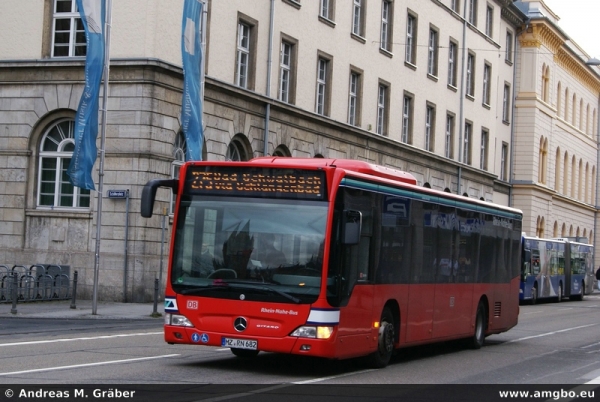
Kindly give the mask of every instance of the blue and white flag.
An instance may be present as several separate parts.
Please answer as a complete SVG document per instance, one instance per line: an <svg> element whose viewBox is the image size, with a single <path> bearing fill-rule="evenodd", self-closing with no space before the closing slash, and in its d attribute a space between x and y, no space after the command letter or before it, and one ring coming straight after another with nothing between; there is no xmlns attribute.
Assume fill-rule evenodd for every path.
<svg viewBox="0 0 600 402"><path fill-rule="evenodd" d="M105 0L76 0L77 5L85 31L87 44L85 71L85 86L76 115L74 132L75 148L67 173L72 184L83 189L95 190L94 182L91 174L97 155L96 141L99 127L98 122L99 101L100 87L104 68L105 48L104 26L105 22Z"/></svg>
<svg viewBox="0 0 600 402"><path fill-rule="evenodd" d="M181 114L182 128L186 142L186 160L201 160L203 139L202 116L203 112L201 94L201 72L202 56L201 25L203 6L201 0L184 0L184 7L182 23L182 40L181 44L182 52L184 83Z"/></svg>

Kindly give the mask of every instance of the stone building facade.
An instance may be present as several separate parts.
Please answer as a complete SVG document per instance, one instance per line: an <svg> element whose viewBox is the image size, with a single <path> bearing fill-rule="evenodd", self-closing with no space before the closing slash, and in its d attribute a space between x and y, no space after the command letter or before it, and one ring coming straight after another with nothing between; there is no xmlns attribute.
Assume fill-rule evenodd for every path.
<svg viewBox="0 0 600 402"><path fill-rule="evenodd" d="M598 246L595 235L597 224L598 114L600 87L600 76L596 67L586 65L590 57L560 29L559 19L543 1L517 1L518 6L530 17L525 30L519 37L519 49L517 60L516 96L513 192L514 206L523 210L525 218L523 228L526 233L543 238L564 237L574 237Z"/></svg>
<svg viewBox="0 0 600 402"><path fill-rule="evenodd" d="M203 156L205 160L248 159L266 154L296 157L353 158L412 172L421 185L507 205L511 198L510 175L513 119L514 61L518 33L526 17L510 0L478 1L436 0L275 1L207 0ZM103 173L102 210L98 213L98 194L71 187L64 172L72 154L72 123L83 88L84 66L74 0L3 0L0 9L0 97L0 265L60 264L78 272L81 297L90 297L94 279L95 249L99 243L99 299L107 300L147 301L152 298L155 277L165 279L171 223L169 192L159 189L154 217L146 219L139 215L141 189L148 180L173 176L182 160L181 111L182 77L180 46L182 0L165 2L140 0L113 2L109 83ZM107 198L106 190L129 190L129 200ZM101 216L100 241L96 239L98 217ZM98 180L98 161L92 175Z"/></svg>

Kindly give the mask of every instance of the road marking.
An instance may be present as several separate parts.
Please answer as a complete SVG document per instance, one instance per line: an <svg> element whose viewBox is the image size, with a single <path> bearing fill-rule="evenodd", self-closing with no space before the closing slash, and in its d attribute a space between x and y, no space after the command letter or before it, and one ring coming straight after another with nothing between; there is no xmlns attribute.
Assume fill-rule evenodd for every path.
<svg viewBox="0 0 600 402"><path fill-rule="evenodd" d="M555 331L541 334L537 335L520 338L516 339L506 342L507 343L512 343L530 339L547 336L579 329L598 325L599 324L589 324L587 325L581 326Z"/></svg>
<svg viewBox="0 0 600 402"><path fill-rule="evenodd" d="M148 357L119 360L75 365L53 367L47 368L35 369L19 371L3 373L0 373L0 376L18 375L23 374L52 371L88 367L107 365L114 364L129 363L131 362L142 361L180 356L180 354L171 354L167 355Z"/></svg>
<svg viewBox="0 0 600 402"><path fill-rule="evenodd" d="M70 338L65 338L50 340L29 341L25 342L20 342L8 343L0 344L0 347L15 346L30 345L63 342L89 340L108 339L124 337L141 336L154 335L163 334L162 330L161 332L138 333L130 334L123 334L100 336L92 337Z"/></svg>
<svg viewBox="0 0 600 402"><path fill-rule="evenodd" d="M332 379L336 379L353 375L367 373L372 371L376 371L376 369L367 369L358 371L355 372L347 373L339 375L326 377L317 378L309 380L302 381L292 382L292 384L307 384L324 381Z"/></svg>

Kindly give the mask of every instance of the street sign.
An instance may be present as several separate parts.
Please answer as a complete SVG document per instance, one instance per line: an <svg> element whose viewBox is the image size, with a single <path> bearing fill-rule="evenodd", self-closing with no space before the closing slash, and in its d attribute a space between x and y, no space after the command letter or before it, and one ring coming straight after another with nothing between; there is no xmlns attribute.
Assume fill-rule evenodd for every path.
<svg viewBox="0 0 600 402"><path fill-rule="evenodd" d="M128 194L128 190L108 190L108 198L127 198Z"/></svg>

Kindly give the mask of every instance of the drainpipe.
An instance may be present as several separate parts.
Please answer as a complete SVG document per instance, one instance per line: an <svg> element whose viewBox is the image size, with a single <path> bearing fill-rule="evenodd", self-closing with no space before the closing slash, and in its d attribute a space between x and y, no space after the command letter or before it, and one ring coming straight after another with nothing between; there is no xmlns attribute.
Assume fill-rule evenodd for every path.
<svg viewBox="0 0 600 402"><path fill-rule="evenodd" d="M514 64L513 65L513 79L512 81L513 93L511 109L511 131L509 152L510 156L509 171L509 177L507 178L509 182L509 187L508 206L511 207L514 205L513 195L513 188L514 156L515 128L516 98L517 91L516 82L517 60L517 55L521 53L517 51L518 37L527 31L529 25L530 19L527 19L524 29L519 33L515 34L514 38L513 49Z"/></svg>
<svg viewBox="0 0 600 402"><path fill-rule="evenodd" d="M465 96L466 74L467 41L467 2L464 3L463 20L463 27L462 50L461 82L460 88L459 125L459 130L458 165L457 180L458 178L457 187L457 194L461 195L461 183L463 156L463 141L464 119L464 102Z"/></svg>
<svg viewBox="0 0 600 402"><path fill-rule="evenodd" d="M268 51L267 72L266 95L267 99L271 97L271 80L272 60L273 44L274 24L275 0L271 0L270 5L270 19L269 32ZM267 156L268 154L269 131L270 111L271 104L270 99L266 102L265 121L265 126L263 142L264 143L263 152L263 156Z"/></svg>

